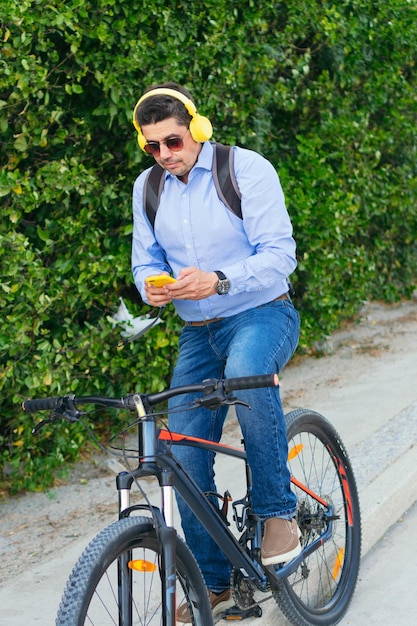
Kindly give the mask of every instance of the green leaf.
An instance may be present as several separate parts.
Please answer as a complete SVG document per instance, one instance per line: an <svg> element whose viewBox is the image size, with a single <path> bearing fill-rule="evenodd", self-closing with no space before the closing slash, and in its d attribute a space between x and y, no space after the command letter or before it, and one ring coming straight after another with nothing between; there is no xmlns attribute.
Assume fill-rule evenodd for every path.
<svg viewBox="0 0 417 626"><path fill-rule="evenodd" d="M27 140L25 136L23 134L19 134L15 140L13 145L14 145L15 150L19 152L24 152L27 150L28 146Z"/></svg>

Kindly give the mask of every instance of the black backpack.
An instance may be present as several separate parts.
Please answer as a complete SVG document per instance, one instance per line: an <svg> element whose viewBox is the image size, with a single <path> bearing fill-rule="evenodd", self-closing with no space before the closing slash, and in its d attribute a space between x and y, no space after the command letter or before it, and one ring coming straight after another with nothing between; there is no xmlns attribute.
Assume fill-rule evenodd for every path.
<svg viewBox="0 0 417 626"><path fill-rule="evenodd" d="M215 186L220 199L226 206L230 210L238 217L242 220L241 203L241 196L234 173L234 152L231 146L227 146L219 143L213 143L214 151L212 171ZM153 228L165 179L165 171L160 165L156 164L151 169L144 184L143 199L143 204L147 216Z"/></svg>

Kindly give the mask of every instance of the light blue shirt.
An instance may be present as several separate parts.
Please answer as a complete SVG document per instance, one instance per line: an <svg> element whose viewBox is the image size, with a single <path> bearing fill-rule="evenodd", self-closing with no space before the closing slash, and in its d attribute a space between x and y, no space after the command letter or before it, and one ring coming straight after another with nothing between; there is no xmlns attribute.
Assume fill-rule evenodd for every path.
<svg viewBox="0 0 417 626"><path fill-rule="evenodd" d="M182 268L193 266L205 271L221 270L231 282L231 288L227 295L214 295L202 300L177 300L173 302L177 312L184 321L200 321L220 317L227 317L269 302L288 291L287 277L296 269L295 242L292 236L292 228L279 178L271 163L255 152L234 146L234 166L236 178L242 197L241 203L243 219L236 217L219 199L212 176L213 145L204 141L198 160L190 172L187 185L167 171L153 230L143 208L143 188L148 169L141 173L134 183L133 196L133 214L134 222L132 256L132 267L135 284L146 302L146 295L143 285L146 277L166 271L176 277Z"/></svg>

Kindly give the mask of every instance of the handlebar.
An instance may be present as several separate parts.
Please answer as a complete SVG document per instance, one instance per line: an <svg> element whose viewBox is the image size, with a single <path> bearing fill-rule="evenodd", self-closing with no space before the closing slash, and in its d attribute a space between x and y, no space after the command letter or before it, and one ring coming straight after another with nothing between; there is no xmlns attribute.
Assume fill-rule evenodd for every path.
<svg viewBox="0 0 417 626"><path fill-rule="evenodd" d="M175 396L200 392L204 395L199 403L210 407L212 402L216 401L219 405L227 399L227 395L238 390L268 387L275 387L279 385L278 374L263 375L223 379L207 379L198 384L177 387L151 394L139 394L149 406L154 406ZM136 405L134 400L135 394L119 398L114 398L95 396L76 397L72 395L25 400L22 404L23 409L27 414L45 410L57 411L61 407L71 405L75 409L76 405L84 405L93 404L122 409L135 410Z"/></svg>

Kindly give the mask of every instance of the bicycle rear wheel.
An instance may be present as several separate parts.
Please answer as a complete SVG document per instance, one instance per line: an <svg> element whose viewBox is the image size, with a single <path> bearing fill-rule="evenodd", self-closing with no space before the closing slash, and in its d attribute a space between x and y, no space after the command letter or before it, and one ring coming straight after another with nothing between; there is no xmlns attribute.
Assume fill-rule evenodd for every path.
<svg viewBox="0 0 417 626"><path fill-rule="evenodd" d="M289 466L292 476L332 505L334 515L338 517L333 523L332 537L304 560L296 572L283 581L281 589L273 594L282 611L292 623L298 626L330 626L338 623L346 612L357 582L360 561L361 535L360 508L356 484L349 459L339 436L329 421L319 414L309 410L300 409L286 415L287 432L289 444ZM301 540L303 547L312 543L329 527L325 507L310 495L293 485L298 501L297 521L302 534Z"/></svg>
<svg viewBox="0 0 417 626"><path fill-rule="evenodd" d="M75 566L68 580L60 605L55 626L140 626L162 626L162 591L160 571L160 545L151 519L144 517L130 517L115 522L100 532L85 549ZM176 549L176 590L177 606L184 602L188 604L191 617L189 624L196 626L205 626L214 624L207 591L199 569L190 551L181 539L177 536ZM129 579L128 591L124 590L124 617L121 616L119 596L120 587L119 578ZM121 573L118 564L123 563Z"/></svg>

